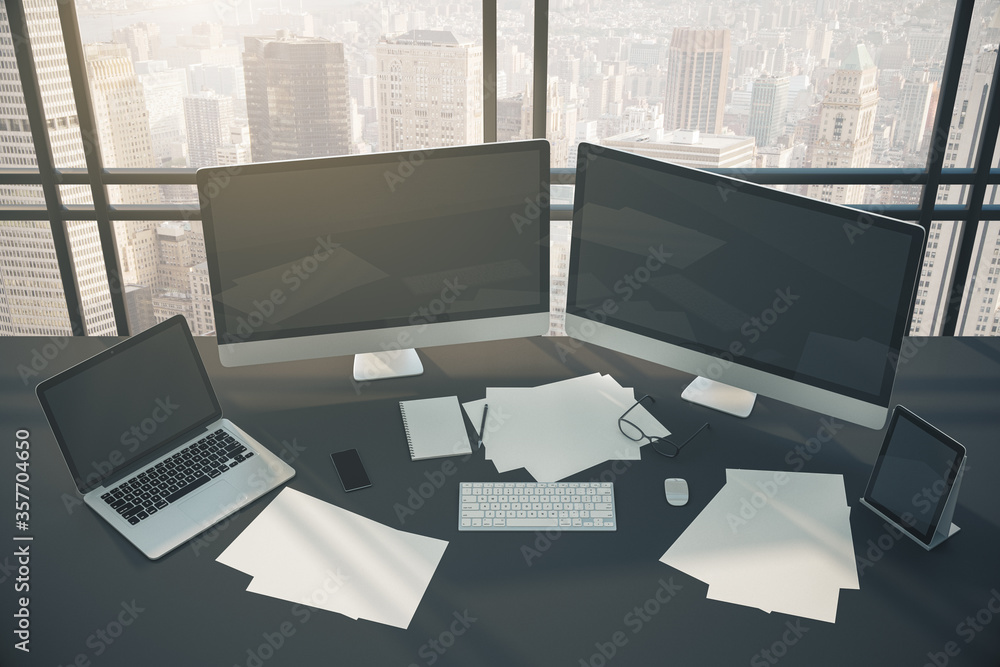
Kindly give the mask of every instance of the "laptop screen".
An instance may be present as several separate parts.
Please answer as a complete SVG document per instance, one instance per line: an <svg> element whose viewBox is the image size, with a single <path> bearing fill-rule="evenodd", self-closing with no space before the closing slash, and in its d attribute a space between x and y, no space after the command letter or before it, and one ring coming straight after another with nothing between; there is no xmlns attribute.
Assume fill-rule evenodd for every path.
<svg viewBox="0 0 1000 667"><path fill-rule="evenodd" d="M99 485L102 480L192 428L221 416L221 411L183 317L178 316L133 337L40 384L36 392L79 489L85 492Z"/></svg>

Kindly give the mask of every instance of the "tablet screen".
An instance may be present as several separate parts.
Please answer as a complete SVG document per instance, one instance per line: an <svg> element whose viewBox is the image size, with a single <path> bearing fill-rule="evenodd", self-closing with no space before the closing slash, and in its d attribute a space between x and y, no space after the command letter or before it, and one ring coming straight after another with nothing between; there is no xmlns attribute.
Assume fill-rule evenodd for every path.
<svg viewBox="0 0 1000 667"><path fill-rule="evenodd" d="M909 527L914 536L927 544L934 533L964 454L964 447L906 409L898 406L895 410L865 496L873 504L902 527Z"/></svg>

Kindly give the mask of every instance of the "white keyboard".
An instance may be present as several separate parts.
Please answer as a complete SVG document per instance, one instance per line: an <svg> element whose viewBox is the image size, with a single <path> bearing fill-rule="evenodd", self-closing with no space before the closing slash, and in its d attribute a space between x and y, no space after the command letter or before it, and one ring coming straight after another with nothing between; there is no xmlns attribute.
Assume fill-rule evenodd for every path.
<svg viewBox="0 0 1000 667"><path fill-rule="evenodd" d="M459 531L519 531L545 529L554 529L568 531L616 531L613 483L607 482L461 482L459 493Z"/></svg>

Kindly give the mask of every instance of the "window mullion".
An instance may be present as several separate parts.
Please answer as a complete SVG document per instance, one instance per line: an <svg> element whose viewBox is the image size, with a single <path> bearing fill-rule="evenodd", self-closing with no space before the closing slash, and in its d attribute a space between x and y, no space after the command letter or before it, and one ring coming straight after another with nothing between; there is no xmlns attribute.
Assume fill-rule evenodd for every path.
<svg viewBox="0 0 1000 667"><path fill-rule="evenodd" d="M115 233L109 215L109 201L106 186L103 181L103 162L97 124L92 105L87 69L78 24L75 1L58 2L58 9L77 114L81 134L97 224L115 321L119 335L128 335L129 329Z"/></svg>
<svg viewBox="0 0 1000 667"><path fill-rule="evenodd" d="M69 238L57 181L53 152L46 124L44 106L28 29L25 9L22 0L6 3L7 12L25 107L28 118L47 213L71 330L76 335L84 335L86 331L83 315L81 295L72 257Z"/></svg>

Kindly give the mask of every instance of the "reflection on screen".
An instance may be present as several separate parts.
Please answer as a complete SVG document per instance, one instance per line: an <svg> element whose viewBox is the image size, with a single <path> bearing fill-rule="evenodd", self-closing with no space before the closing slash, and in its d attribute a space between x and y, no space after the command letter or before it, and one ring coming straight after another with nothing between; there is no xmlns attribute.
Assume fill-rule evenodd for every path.
<svg viewBox="0 0 1000 667"><path fill-rule="evenodd" d="M901 516L905 514L913 516L912 526L918 533L927 533L939 501L946 487L946 481L956 465L956 455L954 451L943 445L934 437L905 419L901 418L896 421L890 442L881 461L878 473L871 490L872 499Z"/></svg>
<svg viewBox="0 0 1000 667"><path fill-rule="evenodd" d="M899 314L907 312L913 284L906 284L920 234L912 225L859 221L857 212L780 194L775 198L763 188L703 174L650 160L637 165L608 150L587 156L583 190L574 221L573 271L567 312L601 321L636 333L730 359L773 373L862 398L885 396L891 383L890 346L905 332Z"/></svg>
<svg viewBox="0 0 1000 667"><path fill-rule="evenodd" d="M283 335L338 332L547 311L547 232L547 214L541 223L539 202L547 206L547 185L538 148L488 148L441 149L412 153L404 171L399 153L247 166L211 199L210 234L218 271L217 308L223 313L222 340L232 342Z"/></svg>
<svg viewBox="0 0 1000 667"><path fill-rule="evenodd" d="M191 349L181 324L173 324L135 344L117 348L115 353L81 372L73 372L46 390L44 398L65 445L65 450L76 478L88 481L88 486L171 439L215 415L217 409L211 389L201 373L196 352Z"/></svg>

